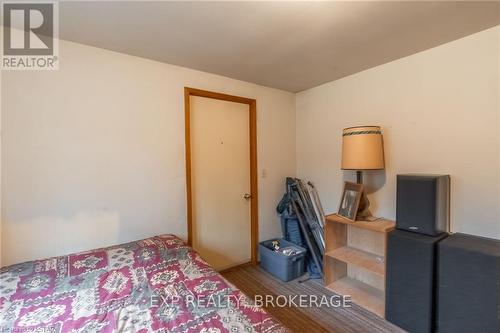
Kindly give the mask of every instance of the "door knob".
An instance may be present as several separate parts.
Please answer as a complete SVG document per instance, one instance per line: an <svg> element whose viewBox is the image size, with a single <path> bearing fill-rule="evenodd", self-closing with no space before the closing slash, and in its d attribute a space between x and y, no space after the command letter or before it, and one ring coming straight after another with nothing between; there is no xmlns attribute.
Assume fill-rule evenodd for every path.
<svg viewBox="0 0 500 333"><path fill-rule="evenodd" d="M251 199L252 195L248 193L247 193L242 197L246 200L247 200Z"/></svg>

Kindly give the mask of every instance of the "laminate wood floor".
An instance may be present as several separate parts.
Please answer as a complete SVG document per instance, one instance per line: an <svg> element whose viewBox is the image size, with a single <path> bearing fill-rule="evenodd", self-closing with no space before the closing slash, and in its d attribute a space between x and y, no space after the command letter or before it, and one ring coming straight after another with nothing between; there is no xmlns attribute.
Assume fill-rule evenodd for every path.
<svg viewBox="0 0 500 333"><path fill-rule="evenodd" d="M370 312L352 303L351 307L337 308L324 306L318 307L270 307L263 307L272 315L284 325L294 332L305 332L309 333L318 332L351 333L401 333L405 331ZM252 298L256 295L271 295L275 296L282 295L315 295L319 297L324 295L328 297L336 295L322 286L321 280L310 280L300 283L305 277L287 282L282 282L263 270L258 266L244 265L227 270L221 273L229 282L233 284L248 296Z"/></svg>

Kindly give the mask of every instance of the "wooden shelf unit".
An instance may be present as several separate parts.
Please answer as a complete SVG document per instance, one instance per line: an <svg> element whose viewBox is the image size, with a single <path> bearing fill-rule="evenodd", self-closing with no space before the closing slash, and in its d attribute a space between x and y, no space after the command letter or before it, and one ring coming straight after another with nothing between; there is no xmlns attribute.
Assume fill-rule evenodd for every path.
<svg viewBox="0 0 500 333"><path fill-rule="evenodd" d="M326 216L325 235L325 241L326 249L324 259L325 274L324 281L327 288L340 295L350 295L353 302L384 318L385 306L385 257L387 233L395 228L395 222L383 219L372 222L362 221L351 221L340 216L334 214Z"/></svg>

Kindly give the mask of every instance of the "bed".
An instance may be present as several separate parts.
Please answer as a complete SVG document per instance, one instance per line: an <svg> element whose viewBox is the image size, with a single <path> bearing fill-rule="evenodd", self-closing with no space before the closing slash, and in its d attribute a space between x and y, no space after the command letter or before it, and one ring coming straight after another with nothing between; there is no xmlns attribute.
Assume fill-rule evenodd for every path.
<svg viewBox="0 0 500 333"><path fill-rule="evenodd" d="M251 301L209 266L194 250L174 235L162 235L138 241L70 255L22 263L1 268L0 273L0 332L69 332L73 333L114 332L197 332L207 333L230 332L286 332L285 328L262 309L253 305Z"/></svg>

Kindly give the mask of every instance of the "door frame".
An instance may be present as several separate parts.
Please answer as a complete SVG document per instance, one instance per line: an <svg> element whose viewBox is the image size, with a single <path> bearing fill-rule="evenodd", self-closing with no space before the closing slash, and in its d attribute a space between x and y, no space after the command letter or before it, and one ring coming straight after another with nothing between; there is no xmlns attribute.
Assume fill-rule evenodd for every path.
<svg viewBox="0 0 500 333"><path fill-rule="evenodd" d="M250 193L251 215L250 219L251 225L251 264L258 265L257 255L258 235L258 189L257 166L257 139L256 106L256 100L252 99L193 88L185 87L184 92L185 116L185 141L186 163L186 181L187 203L187 221L188 245L192 246L193 236L193 231L192 227L193 221L192 188L192 182L191 171L192 167L191 150L191 121L190 98L192 96L202 97L245 104L249 106L250 165Z"/></svg>

